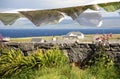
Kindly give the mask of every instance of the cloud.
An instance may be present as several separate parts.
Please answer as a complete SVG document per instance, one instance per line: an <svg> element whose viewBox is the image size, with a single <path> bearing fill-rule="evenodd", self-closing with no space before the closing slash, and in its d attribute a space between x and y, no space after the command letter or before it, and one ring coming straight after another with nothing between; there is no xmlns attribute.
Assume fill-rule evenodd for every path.
<svg viewBox="0 0 120 79"><path fill-rule="evenodd" d="M114 1L120 1L120 0L0 0L0 6L3 8L31 8L46 9L56 8L67 7L78 6L82 5L91 4L101 3L111 1L109 2Z"/></svg>

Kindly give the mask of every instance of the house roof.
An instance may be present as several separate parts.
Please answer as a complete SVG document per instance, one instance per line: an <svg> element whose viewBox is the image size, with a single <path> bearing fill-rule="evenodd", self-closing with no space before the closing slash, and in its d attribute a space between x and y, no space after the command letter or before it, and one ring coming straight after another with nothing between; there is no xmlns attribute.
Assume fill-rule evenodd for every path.
<svg viewBox="0 0 120 79"><path fill-rule="evenodd" d="M69 36L71 34L77 35L81 35L80 36L84 34L80 32L70 32L65 35Z"/></svg>

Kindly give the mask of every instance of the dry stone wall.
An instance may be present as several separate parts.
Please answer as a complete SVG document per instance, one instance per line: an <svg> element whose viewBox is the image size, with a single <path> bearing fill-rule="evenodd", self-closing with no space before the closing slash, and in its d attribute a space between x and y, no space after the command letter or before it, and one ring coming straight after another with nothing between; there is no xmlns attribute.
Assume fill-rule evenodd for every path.
<svg viewBox="0 0 120 79"><path fill-rule="evenodd" d="M87 43L75 43L67 44L65 43L61 44L45 43L3 43L5 44L1 44L1 46L9 46L15 48L20 48L23 52L25 56L28 55L29 55L30 51L33 51L39 48L43 49L47 49L45 50L55 47L59 47L61 51L62 49L67 57L68 57L70 63L71 62L78 62L82 64L83 65L87 63L87 61L91 59L94 55L95 54L99 52L99 51L96 50L97 46L95 44ZM105 53L107 53L112 57L114 62L116 63L120 63L120 43L113 43L109 44L106 48L105 46Z"/></svg>

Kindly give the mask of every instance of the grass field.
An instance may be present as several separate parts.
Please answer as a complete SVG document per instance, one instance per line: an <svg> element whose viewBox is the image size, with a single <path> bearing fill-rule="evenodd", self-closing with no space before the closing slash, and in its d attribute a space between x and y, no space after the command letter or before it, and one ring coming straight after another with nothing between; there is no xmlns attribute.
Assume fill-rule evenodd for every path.
<svg viewBox="0 0 120 79"><path fill-rule="evenodd" d="M38 37L32 37L18 38L11 38L11 42L31 42L32 38L41 38L48 41L48 40L52 40L53 36L42 36ZM94 34L86 34L84 39L81 39L78 41L83 42L92 42L95 36L98 36ZM113 34L111 38L108 40L111 42L116 42L120 41L120 34ZM55 36L58 40L62 40L63 39L62 36ZM99 36L100 36L100 35L99 34Z"/></svg>

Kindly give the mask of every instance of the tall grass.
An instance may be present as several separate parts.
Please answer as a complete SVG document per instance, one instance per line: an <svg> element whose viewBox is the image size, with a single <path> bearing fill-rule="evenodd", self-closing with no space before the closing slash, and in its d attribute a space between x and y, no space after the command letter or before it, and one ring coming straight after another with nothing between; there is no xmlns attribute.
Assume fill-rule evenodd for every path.
<svg viewBox="0 0 120 79"><path fill-rule="evenodd" d="M117 67L119 70L120 68L119 69L116 65L115 67L115 63L114 63L112 58L110 57L108 53L101 51L100 52L98 55L99 56L94 56L94 59L92 60L91 61L93 65L89 68L88 72L93 75L95 79L119 79L120 77L120 75L117 73L120 73L117 69L116 71Z"/></svg>
<svg viewBox="0 0 120 79"><path fill-rule="evenodd" d="M22 72L25 71L37 69L45 68L49 67L49 68L62 66L66 64L67 64L67 59L60 50L56 49L43 50L39 49L31 54L30 56L23 56L22 52L18 49L16 50L9 48L5 49L3 49L1 50L0 63L0 77L8 77L12 75L12 74L17 75Z"/></svg>
<svg viewBox="0 0 120 79"><path fill-rule="evenodd" d="M104 51L100 52L99 57L96 57L91 60L92 66L88 66L88 68L84 69L80 69L77 67L72 67L72 66L68 61L66 57L67 56L64 56L63 52L58 49L54 48L54 49L43 50L39 49L33 52L31 55L27 56L23 56L23 55L21 51L22 50L16 49L6 48L8 49L0 49L0 54L1 52L0 59L0 79L119 79L120 77L119 75L120 71L119 72L120 67L118 67L114 66L114 63Z"/></svg>
<svg viewBox="0 0 120 79"><path fill-rule="evenodd" d="M20 66L21 68L21 62L23 58L22 54L20 50L14 50L10 48L6 49L3 49L1 53L0 60L0 76L7 76L13 73L14 72L20 72L21 71Z"/></svg>

